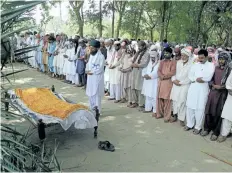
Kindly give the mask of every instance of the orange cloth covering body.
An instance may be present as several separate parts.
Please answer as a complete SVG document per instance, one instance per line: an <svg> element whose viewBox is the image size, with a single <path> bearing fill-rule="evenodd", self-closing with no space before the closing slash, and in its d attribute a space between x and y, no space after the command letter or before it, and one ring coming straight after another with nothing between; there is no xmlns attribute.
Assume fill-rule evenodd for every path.
<svg viewBox="0 0 232 173"><path fill-rule="evenodd" d="M46 88L30 88L28 89L15 89L15 94L16 94L18 98L20 98L27 107L34 112L37 113L44 115L48 115L56 117L63 119L67 118L69 115L75 111L80 110L88 110L88 107L80 104L71 104L59 99L54 95L50 89Z"/></svg>

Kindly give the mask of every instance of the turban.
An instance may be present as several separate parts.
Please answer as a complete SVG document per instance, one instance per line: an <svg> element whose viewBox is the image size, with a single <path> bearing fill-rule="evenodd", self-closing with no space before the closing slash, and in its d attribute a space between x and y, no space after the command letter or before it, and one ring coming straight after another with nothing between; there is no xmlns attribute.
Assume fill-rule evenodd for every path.
<svg viewBox="0 0 232 173"><path fill-rule="evenodd" d="M152 57L159 58L159 54L157 50L151 50L150 53L151 58Z"/></svg>
<svg viewBox="0 0 232 173"><path fill-rule="evenodd" d="M181 54L184 54L188 56L189 58L191 55L191 51L189 49L185 48L184 47L181 51Z"/></svg>
<svg viewBox="0 0 232 173"><path fill-rule="evenodd" d="M225 59L225 60L230 62L231 60L231 56L228 52L224 51L222 52L220 52L218 58L218 59L222 58Z"/></svg>
<svg viewBox="0 0 232 173"><path fill-rule="evenodd" d="M96 40L91 40L90 42L90 46L97 48L100 48L100 42Z"/></svg>
<svg viewBox="0 0 232 173"><path fill-rule="evenodd" d="M114 45L119 44L120 44L120 41L116 41L115 40Z"/></svg>

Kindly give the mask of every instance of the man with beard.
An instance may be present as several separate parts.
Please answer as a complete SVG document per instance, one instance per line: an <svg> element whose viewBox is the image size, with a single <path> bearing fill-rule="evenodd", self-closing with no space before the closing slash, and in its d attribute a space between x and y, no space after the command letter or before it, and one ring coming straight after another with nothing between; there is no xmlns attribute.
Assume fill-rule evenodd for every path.
<svg viewBox="0 0 232 173"><path fill-rule="evenodd" d="M85 59L86 49L86 45L84 41L85 40L79 40L80 49L78 50L77 55L76 68L76 72L78 75L78 77L79 85L76 86L81 87L82 87L86 85L86 79L85 68L86 64Z"/></svg>
<svg viewBox="0 0 232 173"><path fill-rule="evenodd" d="M189 49L185 48L181 50L181 60L179 60L177 61L176 70L176 76L175 74L172 78L173 85L170 98L171 98L173 107L173 115L170 122L174 122L177 120L177 116L178 118L182 127L184 124L186 113L186 102L188 90L191 82L189 78L188 79L188 74L190 70L192 64L190 60L191 56L191 52Z"/></svg>
<svg viewBox="0 0 232 173"><path fill-rule="evenodd" d="M128 106L131 108L135 108L139 106L139 111L143 111L144 109L144 103L145 105L144 97L141 92L142 92L143 81L142 72L143 68L147 67L148 64L150 59L149 53L147 49L146 44L144 41L139 41L138 46L138 51L133 58L131 67L134 69L132 69L131 80L132 98L132 105Z"/></svg>
<svg viewBox="0 0 232 173"><path fill-rule="evenodd" d="M221 52L218 57L218 61L219 65L215 69L214 75L211 82L210 81L211 90L209 94L207 103L206 105L205 114L204 131L202 131L201 135L204 136L208 135L210 131L213 131L213 135L212 133L210 140L215 141L218 137L220 133L221 126L222 120L221 115L227 96L228 92L226 88L225 89L225 84L226 80L224 80L223 76L227 69L228 64L231 60L230 55L226 52Z"/></svg>
<svg viewBox="0 0 232 173"><path fill-rule="evenodd" d="M230 73L226 82L226 88L228 91L228 95L222 112L222 116L221 117L223 118L222 123L221 131L217 141L220 142L221 142L225 141L231 130L232 126L232 116L231 112L232 98L232 71L230 71ZM232 64L230 62L230 68L232 68Z"/></svg>
<svg viewBox="0 0 232 173"><path fill-rule="evenodd" d="M131 46L132 45L128 45L120 61L120 69L119 67L121 74L120 82L122 91L121 95L121 99L120 103L125 103L127 100L130 105L131 103L131 72L132 70L131 66L132 62L132 58L135 52Z"/></svg>
<svg viewBox="0 0 232 173"><path fill-rule="evenodd" d="M104 74L105 58L104 56L99 49L100 49L100 42L96 40L91 40L90 45L90 57L87 64L86 65L86 74L88 75L87 80L86 94L89 98L89 101L90 109L92 109L97 106L99 110L100 114L101 112L101 100L103 95L104 97Z"/></svg>
<svg viewBox="0 0 232 173"><path fill-rule="evenodd" d="M121 72L119 70L119 61L121 57L119 54L120 47L120 43L119 41L115 41L114 43L114 47L115 51L114 50L113 56L111 60L111 62L109 66L110 72L110 96L109 100L115 100L115 104L116 103L120 102L121 96L120 80L120 76Z"/></svg>
<svg viewBox="0 0 232 173"><path fill-rule="evenodd" d="M176 74L176 62L175 60L171 60L172 54L172 49L169 47L168 47L164 49L163 54L164 59L160 62L160 65L158 71L159 80L158 87L158 91L157 96L158 94L157 103L157 114L156 118L158 119L164 117L164 122L169 122L171 117L171 111L172 109L170 95L172 88L173 83L172 82L171 78Z"/></svg>
<svg viewBox="0 0 232 173"><path fill-rule="evenodd" d="M158 51L155 47L155 45L152 45L149 53L151 58L149 63L147 67L143 69L142 75L144 79L142 93L145 97L146 95L145 105L145 109L144 113L148 113L152 111L153 112L151 116L156 117L156 100L157 96L158 78L158 74L159 60L159 56L160 56Z"/></svg>
<svg viewBox="0 0 232 173"><path fill-rule="evenodd" d="M181 59L181 51L179 47L175 47L174 52L174 60L178 61L179 60Z"/></svg>
<svg viewBox="0 0 232 173"><path fill-rule="evenodd" d="M105 92L106 92L105 96L109 96L110 86L110 75L111 77L110 72L109 65L111 62L113 56L114 50L113 46L111 45L113 45L113 41L109 39L108 39L106 40L105 41L105 46L107 50L107 57L105 67L104 80L105 78Z"/></svg>
<svg viewBox="0 0 232 173"><path fill-rule="evenodd" d="M204 116L204 112L206 104L208 97L209 89L208 82L212 79L214 72L215 68L213 63L207 61L207 58L208 54L207 50L201 49L198 53L198 62L191 67L189 74L189 78L191 82L188 92L186 106L187 104L187 113L186 117L187 123L184 129L185 130L187 131L193 128L195 128L194 129L193 133L197 135L198 134L200 133L202 127L202 123Z"/></svg>

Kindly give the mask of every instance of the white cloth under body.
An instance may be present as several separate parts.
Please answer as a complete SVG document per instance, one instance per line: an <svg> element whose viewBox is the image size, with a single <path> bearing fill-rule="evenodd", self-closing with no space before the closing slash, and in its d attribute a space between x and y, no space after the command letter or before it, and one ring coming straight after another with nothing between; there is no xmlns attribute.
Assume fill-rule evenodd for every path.
<svg viewBox="0 0 232 173"><path fill-rule="evenodd" d="M47 115L42 115L38 113L34 112L27 107L19 98L16 98L15 92L12 90L10 90L9 93L10 94L12 103L20 110L20 112L27 115L35 121L33 122L37 122L40 119L42 119L45 124L58 123L62 126L63 129L66 130L70 128L73 123L76 129L81 129L94 128L96 125L97 127L97 122L95 118L95 114L93 112L86 110L78 110L72 113L65 119L64 120L53 116ZM61 94L59 96L63 101L64 99Z"/></svg>

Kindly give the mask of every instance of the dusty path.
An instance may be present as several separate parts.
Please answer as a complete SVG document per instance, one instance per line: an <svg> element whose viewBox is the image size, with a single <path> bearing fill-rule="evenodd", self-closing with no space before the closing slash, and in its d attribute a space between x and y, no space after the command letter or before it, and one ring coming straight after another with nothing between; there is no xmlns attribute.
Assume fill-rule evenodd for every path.
<svg viewBox="0 0 232 173"><path fill-rule="evenodd" d="M157 120L151 117L150 114L143 114L134 109L127 108L125 104L116 104L103 98L103 114L100 119L98 140L93 138L93 130L77 130L72 128L64 132L59 125L51 127L47 130L47 141L48 145L53 144L56 138L59 143L59 147L57 153L58 158L62 163L62 169L67 172L76 171L103 171L107 172L112 171L199 171L215 171L219 172L226 171L232 171L232 167L206 155L200 151L204 151L215 155L224 160L232 162L232 138L221 144L215 142L211 142L208 137L195 136L192 131L186 132L180 127L178 123L172 124L166 124L161 120ZM74 101L87 103L87 98L84 91L71 85L66 84L58 80L52 79L45 75L40 73L33 69L15 75L16 79L14 83L15 87L39 87L55 85L57 91ZM97 148L97 144L99 140L108 140L116 146L116 150L114 153L102 151ZM12 124L17 124L22 130L26 130L29 126L27 122L22 119L21 121L11 121ZM34 136L34 140L38 140L37 134L35 130ZM23 65L17 66L17 69L24 68Z"/></svg>

